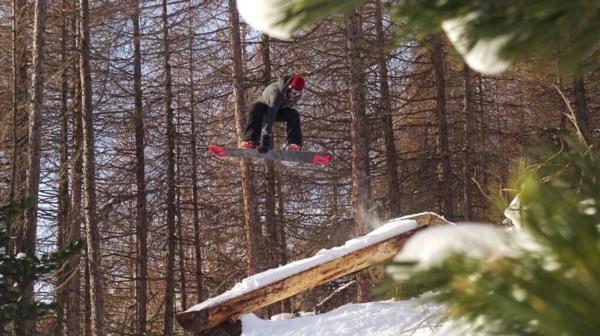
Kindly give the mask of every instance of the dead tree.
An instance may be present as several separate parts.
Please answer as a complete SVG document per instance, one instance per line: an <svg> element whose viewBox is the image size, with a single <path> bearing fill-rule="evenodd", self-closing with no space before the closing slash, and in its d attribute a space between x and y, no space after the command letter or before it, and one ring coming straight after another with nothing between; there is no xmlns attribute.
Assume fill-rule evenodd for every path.
<svg viewBox="0 0 600 336"><path fill-rule="evenodd" d="M79 0L79 15L80 61L79 63L82 89L81 100L83 127L83 187L85 195L84 217L86 232L88 269L90 277L89 284L91 319L91 331L94 336L105 336L105 326L103 288L103 274L101 266L101 260L100 243L101 239L97 216L96 185L95 138L93 120L91 70L90 65L90 40L89 17L89 5L88 0Z"/></svg>
<svg viewBox="0 0 600 336"><path fill-rule="evenodd" d="M387 173L388 198L391 216L396 217L401 214L401 207L400 192L398 174L398 163L393 126L390 90L388 80L388 71L384 49L385 49L385 38L383 30L383 21L381 0L376 0L376 13L375 22L377 37L377 57L381 95L380 102L380 110L383 127Z"/></svg>
<svg viewBox="0 0 600 336"><path fill-rule="evenodd" d="M173 97L170 58L171 54L170 45L167 0L162 0L162 22L164 65L164 83L166 126L166 137L167 141L166 156L167 161L166 192L166 202L167 214L166 218L167 226L167 257L165 275L165 298L164 335L172 336L174 331L174 285L175 251L175 156L174 148L175 144L175 131L172 103Z"/></svg>
<svg viewBox="0 0 600 336"><path fill-rule="evenodd" d="M449 129L447 119L447 112L445 92L446 88L444 72L444 55L442 42L440 35L432 35L432 45L431 60L433 68L433 78L435 93L435 109L438 126L438 168L439 196L441 200L441 213L449 217L452 213L452 205L450 160L449 143Z"/></svg>
<svg viewBox="0 0 600 336"><path fill-rule="evenodd" d="M355 235L359 236L363 234L365 226L369 219L370 203L370 189L368 177L369 164L368 145L368 137L366 115L364 77L364 66L362 60L362 27L360 15L358 11L349 16L346 21L347 43L347 58L350 71L350 103L351 125L352 163L352 201ZM366 276L362 273L357 273L357 280L358 291L357 300L364 303L368 298L368 286Z"/></svg>
<svg viewBox="0 0 600 336"><path fill-rule="evenodd" d="M257 270L259 263L259 246L260 226L256 214L256 202L254 197L255 191L254 180L252 174L251 162L248 160L240 160L240 171L241 175L245 226L247 254L247 266L248 274L254 274ZM242 59L242 48L241 44L239 16L234 0L229 0L230 42L232 53L233 93L234 97L235 109L236 128L239 142L242 140L242 136L246 122L245 111L245 93L243 80Z"/></svg>
<svg viewBox="0 0 600 336"><path fill-rule="evenodd" d="M25 252L30 255L35 255L36 249L38 210L38 197L40 178L41 141L42 131L42 117L44 86L44 54L46 19L46 0L36 0L34 7L34 21L32 61L32 102L29 120L29 146L27 154L28 158L26 192L33 202L27 210L23 239L19 251ZM35 335L35 321L18 321L16 325L16 335ZM32 303L34 299L34 280L27 279L19 284L23 296L26 301Z"/></svg>
<svg viewBox="0 0 600 336"><path fill-rule="evenodd" d="M135 168L137 192L136 199L136 236L137 242L136 246L137 252L136 283L136 335L142 336L146 334L147 322L147 302L148 258L147 243L148 229L146 196L144 140L145 136L144 121L142 82L142 69L140 39L140 5L139 0L135 1L131 19L133 27L133 63L134 95L134 109L135 149L136 163Z"/></svg>

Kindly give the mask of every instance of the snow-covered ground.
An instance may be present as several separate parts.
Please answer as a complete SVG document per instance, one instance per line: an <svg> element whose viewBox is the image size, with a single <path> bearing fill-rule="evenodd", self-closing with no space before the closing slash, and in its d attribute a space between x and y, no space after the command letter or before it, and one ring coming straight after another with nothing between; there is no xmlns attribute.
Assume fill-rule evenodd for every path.
<svg viewBox="0 0 600 336"><path fill-rule="evenodd" d="M439 323L442 312L442 307L430 305L424 305L416 299L402 301L393 301L373 302L361 304L348 304L327 313L316 315L309 315L288 319L279 319L277 315L270 320L261 320L253 314L245 314L241 316L243 336L316 336L320 335L337 336L442 336L438 332L446 328L440 329Z"/></svg>

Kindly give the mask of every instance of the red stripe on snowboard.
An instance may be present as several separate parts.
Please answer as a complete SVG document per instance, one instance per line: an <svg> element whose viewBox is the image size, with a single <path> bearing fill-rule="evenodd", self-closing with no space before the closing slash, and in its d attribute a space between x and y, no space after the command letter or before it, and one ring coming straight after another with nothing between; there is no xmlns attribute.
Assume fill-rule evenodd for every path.
<svg viewBox="0 0 600 336"><path fill-rule="evenodd" d="M208 150L215 154L216 156L220 157L224 157L229 156L229 155L226 150L222 146L210 145L208 146Z"/></svg>
<svg viewBox="0 0 600 336"><path fill-rule="evenodd" d="M331 158L331 156L327 155L322 155L316 154L313 156L312 163L315 164L321 164L322 166L326 166L329 162Z"/></svg>

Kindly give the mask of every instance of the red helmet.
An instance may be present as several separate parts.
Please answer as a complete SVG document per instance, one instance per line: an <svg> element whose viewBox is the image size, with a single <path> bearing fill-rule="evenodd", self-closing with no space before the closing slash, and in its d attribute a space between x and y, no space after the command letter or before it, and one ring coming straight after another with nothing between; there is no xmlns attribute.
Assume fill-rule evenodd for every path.
<svg viewBox="0 0 600 336"><path fill-rule="evenodd" d="M302 91L304 89L305 83L304 79L300 76L293 76L290 82L290 86L295 89L298 90Z"/></svg>

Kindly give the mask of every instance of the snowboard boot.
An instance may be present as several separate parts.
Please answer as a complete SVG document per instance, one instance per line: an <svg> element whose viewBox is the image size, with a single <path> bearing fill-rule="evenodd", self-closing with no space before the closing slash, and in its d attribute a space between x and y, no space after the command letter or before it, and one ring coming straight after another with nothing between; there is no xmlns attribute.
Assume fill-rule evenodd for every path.
<svg viewBox="0 0 600 336"><path fill-rule="evenodd" d="M293 144L289 144L286 148L286 150L291 151L299 151L301 150L301 146L291 143Z"/></svg>
<svg viewBox="0 0 600 336"><path fill-rule="evenodd" d="M240 143L239 148L249 149L253 149L257 147L257 143L253 141L242 141L244 142Z"/></svg>

